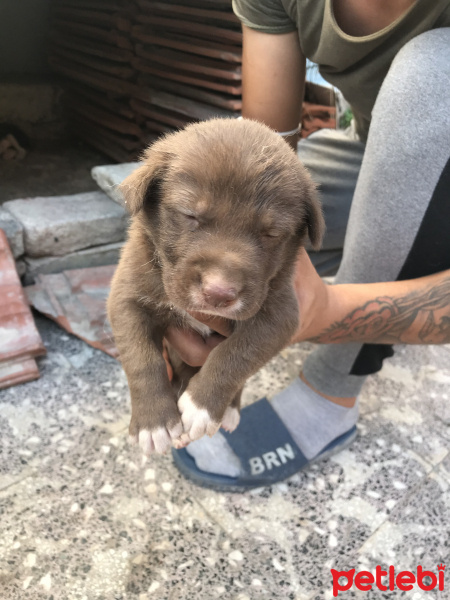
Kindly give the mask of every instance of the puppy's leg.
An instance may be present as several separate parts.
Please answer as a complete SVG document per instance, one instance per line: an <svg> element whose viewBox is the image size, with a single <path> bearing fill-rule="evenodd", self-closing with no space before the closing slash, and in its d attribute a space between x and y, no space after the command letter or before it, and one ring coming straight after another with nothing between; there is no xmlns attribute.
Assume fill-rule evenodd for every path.
<svg viewBox="0 0 450 600"><path fill-rule="evenodd" d="M153 452L163 453L170 448L173 440L178 438L182 432L182 425L177 406L177 398L169 381L165 362L162 355L162 329L156 324L157 320L149 309L140 306L136 300L123 297L120 292L124 288L117 279L113 283L108 303L108 312L120 358L128 380L130 390L132 412L129 432L133 442L138 442L146 454Z"/></svg>
<svg viewBox="0 0 450 600"><path fill-rule="evenodd" d="M241 402L242 388L236 395L233 399L230 405L226 408L221 424L222 428L230 433L234 431L238 425L240 420L240 406Z"/></svg>
<svg viewBox="0 0 450 600"><path fill-rule="evenodd" d="M203 367L191 380L186 390L179 399L178 404L185 433L191 441L198 439L204 435L212 436L219 428L225 416L225 412L244 385L246 380L288 344L298 324L298 306L290 284L283 289L278 289L276 295L271 295L257 314L247 321L236 322L236 328L232 335L220 344L212 351ZM227 423L230 411L227 415Z"/></svg>
<svg viewBox="0 0 450 600"><path fill-rule="evenodd" d="M169 357L173 372L172 386L178 398L181 397L187 388L190 380L200 371L200 367L193 367L188 365L183 361L175 350L166 342ZM234 397L230 405L226 409L220 426L227 431L232 433L239 423L240 417L240 401L242 392L242 388ZM182 435L175 445L178 448L184 447L190 442L190 438L186 435Z"/></svg>

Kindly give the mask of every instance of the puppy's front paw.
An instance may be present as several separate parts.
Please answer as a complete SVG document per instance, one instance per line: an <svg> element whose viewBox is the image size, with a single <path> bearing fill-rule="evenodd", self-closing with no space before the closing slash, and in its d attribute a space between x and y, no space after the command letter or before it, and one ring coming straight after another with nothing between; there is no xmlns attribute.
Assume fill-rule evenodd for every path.
<svg viewBox="0 0 450 600"><path fill-rule="evenodd" d="M217 432L220 426L220 422L214 421L206 409L198 408L195 404L189 391L185 391L180 398L178 402L178 408L180 412L183 425L184 431L189 437L191 441L197 440L206 434L211 437L213 435Z"/></svg>
<svg viewBox="0 0 450 600"><path fill-rule="evenodd" d="M181 423L174 428L169 429L162 427L150 431L146 429L139 431L138 438L139 445L145 454L149 455L154 452L162 454L169 450L172 444L172 441L177 439L181 434L183 429ZM133 441L136 441L136 436L133 436Z"/></svg>
<svg viewBox="0 0 450 600"><path fill-rule="evenodd" d="M227 432L232 433L237 427L240 421L240 414L238 408L229 406L226 410L223 418L221 423L221 427Z"/></svg>
<svg viewBox="0 0 450 600"><path fill-rule="evenodd" d="M154 452L161 454L165 453L172 446L172 442L180 437L183 431L183 427L179 415L169 420L166 425L153 426L149 419L142 417L144 416L136 417L133 413L129 429L131 442L135 444L139 443L139 445L145 454L149 455Z"/></svg>

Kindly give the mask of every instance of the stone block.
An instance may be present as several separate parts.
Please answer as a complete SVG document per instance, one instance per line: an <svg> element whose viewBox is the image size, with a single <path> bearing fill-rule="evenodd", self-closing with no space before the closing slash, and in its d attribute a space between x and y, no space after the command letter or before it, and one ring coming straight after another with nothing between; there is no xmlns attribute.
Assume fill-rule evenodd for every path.
<svg viewBox="0 0 450 600"><path fill-rule="evenodd" d="M95 246L118 242L124 239L127 226L127 215L125 210L112 201L103 192L91 192L66 196L40 197L29 199L19 199L7 202L3 206L22 224L24 231L24 246L26 255L35 258L47 256L62 256L75 251Z"/></svg>
<svg viewBox="0 0 450 600"><path fill-rule="evenodd" d="M20 222L14 217L12 213L0 206L0 227L5 233L12 253L15 259L22 255L24 251L23 228Z"/></svg>
<svg viewBox="0 0 450 600"><path fill-rule="evenodd" d="M22 257L20 259L15 261L15 264L18 275L21 277L25 274L26 270L26 264Z"/></svg>
<svg viewBox="0 0 450 600"><path fill-rule="evenodd" d="M26 268L26 272L23 279L25 285L33 284L39 274L53 274L68 270L117 264L120 256L120 252L124 242L120 242L95 247L71 253L64 256L56 257L33 258L25 257Z"/></svg>
<svg viewBox="0 0 450 600"><path fill-rule="evenodd" d="M126 163L110 165L96 166L91 171L92 176L102 190L113 200L122 206L124 205L124 200L122 195L117 188L120 183L137 168L143 163L131 162L130 163Z"/></svg>

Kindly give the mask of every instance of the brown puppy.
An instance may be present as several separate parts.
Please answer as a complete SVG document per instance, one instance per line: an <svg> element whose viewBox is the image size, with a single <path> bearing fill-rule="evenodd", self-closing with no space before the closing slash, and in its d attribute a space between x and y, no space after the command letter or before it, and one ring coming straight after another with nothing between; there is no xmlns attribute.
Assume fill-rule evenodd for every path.
<svg viewBox="0 0 450 600"><path fill-rule="evenodd" d="M291 283L293 269L299 248L308 235L314 247L320 246L324 226L313 182L286 142L266 126L250 120L216 119L187 127L158 141L146 151L143 165L124 181L121 187L133 219L128 240L113 280L108 311L120 357L129 382L132 406L130 434L146 452L164 452L173 444L179 447L206 434L213 435L221 425L231 431L239 423L239 399L244 382L288 343L298 324L298 308ZM173 383L169 382L162 353L163 336L169 325L193 327L206 336L210 330L191 317L187 311L198 311L227 318L234 322L234 333L213 350L201 370L188 367L170 351L175 373Z"/></svg>

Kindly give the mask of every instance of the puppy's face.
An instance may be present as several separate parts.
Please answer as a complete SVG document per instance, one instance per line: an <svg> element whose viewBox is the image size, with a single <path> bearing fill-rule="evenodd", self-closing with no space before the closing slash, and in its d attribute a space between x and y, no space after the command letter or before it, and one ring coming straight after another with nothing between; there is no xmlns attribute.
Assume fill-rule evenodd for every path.
<svg viewBox="0 0 450 600"><path fill-rule="evenodd" d="M256 122L219 119L193 125L156 143L147 151L145 165L132 174L122 185L130 209L144 225L155 247L165 290L170 302L181 309L199 311L236 320L248 319L258 312L278 274L291 269L298 249L308 234L314 245L320 244L323 222L311 180L288 145L270 129Z"/></svg>

